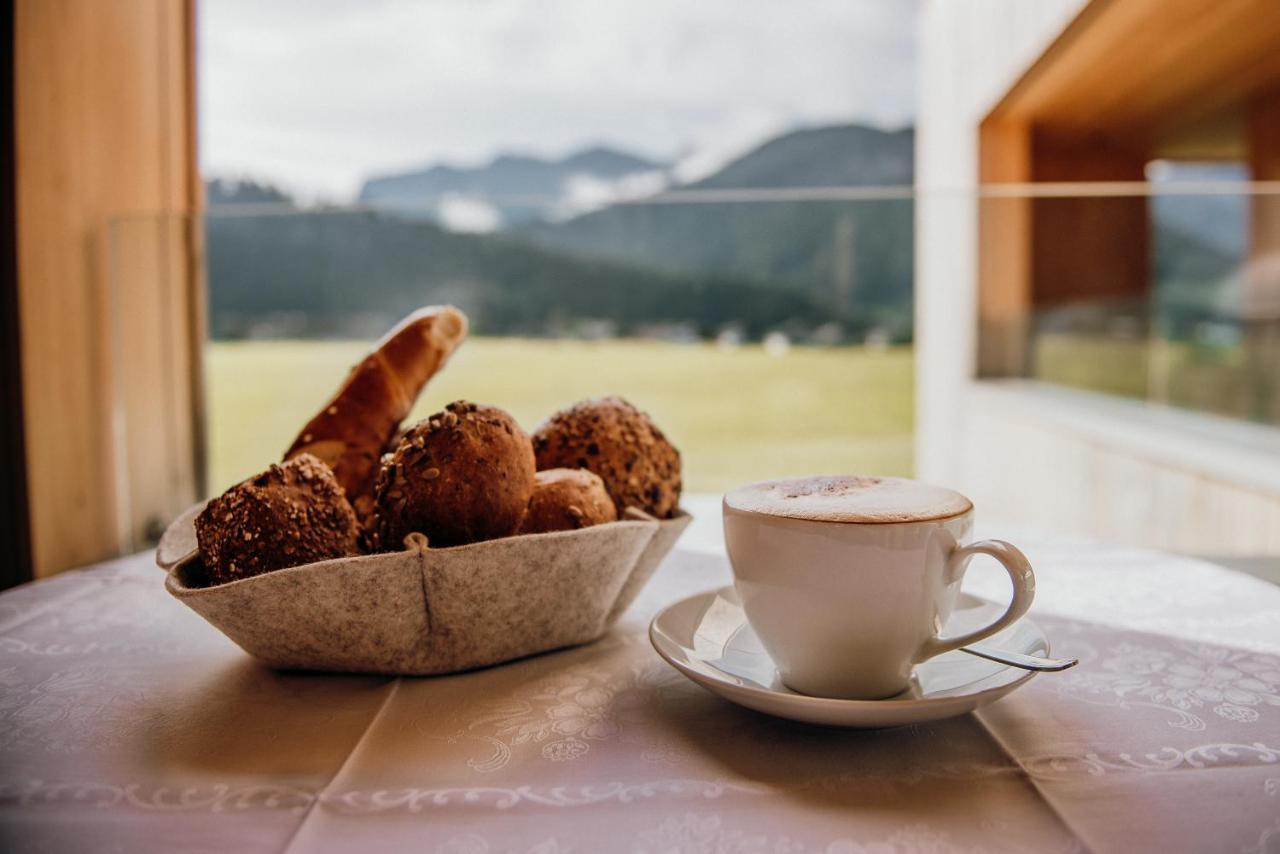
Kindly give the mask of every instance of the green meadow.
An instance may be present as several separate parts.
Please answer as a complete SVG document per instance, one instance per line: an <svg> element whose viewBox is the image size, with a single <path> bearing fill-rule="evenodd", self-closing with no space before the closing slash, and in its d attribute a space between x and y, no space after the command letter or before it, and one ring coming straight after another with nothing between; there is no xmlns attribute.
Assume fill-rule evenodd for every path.
<svg viewBox="0 0 1280 854"><path fill-rule="evenodd" d="M620 394L650 413L682 451L688 491L719 492L734 484L784 475L823 472L859 472L907 475L912 469L913 387L912 354L908 347L883 349L794 347L783 355L770 355L757 345L721 350L711 344L683 344L628 340L586 341L481 338L468 340L424 391L412 416L420 419L459 397L502 406L530 430L554 410L585 397ZM210 488L218 491L277 460L305 421L323 405L367 347L366 342L274 341L210 343L206 361L209 410Z"/></svg>

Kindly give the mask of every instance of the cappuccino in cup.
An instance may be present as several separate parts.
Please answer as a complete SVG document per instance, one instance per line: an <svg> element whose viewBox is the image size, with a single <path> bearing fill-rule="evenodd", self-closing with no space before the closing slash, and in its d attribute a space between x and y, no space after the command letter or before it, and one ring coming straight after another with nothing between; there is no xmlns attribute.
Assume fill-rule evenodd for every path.
<svg viewBox="0 0 1280 854"><path fill-rule="evenodd" d="M838 475L767 481L727 492L723 502L725 537L737 589L749 621L788 687L813 696L853 699L885 699L905 691L916 663L997 633L1024 615L1034 596L1034 574L1020 550L1002 540L971 541L973 504L954 490L904 478ZM938 637L955 603L969 560L979 553L999 560L1013 580L1013 599L1002 617L984 628L953 637Z"/></svg>

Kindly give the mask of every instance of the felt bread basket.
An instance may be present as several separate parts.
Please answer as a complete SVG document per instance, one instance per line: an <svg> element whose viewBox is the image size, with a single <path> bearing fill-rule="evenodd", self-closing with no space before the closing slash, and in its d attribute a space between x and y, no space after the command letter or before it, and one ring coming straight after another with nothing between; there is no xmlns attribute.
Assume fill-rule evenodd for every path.
<svg viewBox="0 0 1280 854"><path fill-rule="evenodd" d="M692 518L682 511L673 519L659 520L631 509L621 521L576 530L518 536L432 550L425 535L410 534L404 551L334 559L280 570L209 587L196 547L193 520L203 506L196 506L179 517L166 532L157 549L157 563L168 572L165 589L254 657L276 668L406 675L442 674L481 667L599 639L633 601Z"/></svg>

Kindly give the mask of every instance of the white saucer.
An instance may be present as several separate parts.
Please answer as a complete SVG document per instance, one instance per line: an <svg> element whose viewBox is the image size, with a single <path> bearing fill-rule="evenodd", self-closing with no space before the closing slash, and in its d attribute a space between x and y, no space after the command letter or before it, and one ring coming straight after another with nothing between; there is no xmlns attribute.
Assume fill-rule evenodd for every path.
<svg viewBox="0 0 1280 854"><path fill-rule="evenodd" d="M694 682L734 703L775 716L822 725L868 728L899 726L961 715L999 699L1029 680L1036 674L953 650L916 666L912 686L902 694L886 700L863 701L813 697L796 693L781 683L773 664L746 620L736 590L731 586L694 595L665 608L651 622L649 633L653 646L665 660ZM981 646L1043 657L1050 653L1046 635L1026 617L1004 631L984 640ZM942 636L950 636L991 622L1005 607L962 593Z"/></svg>

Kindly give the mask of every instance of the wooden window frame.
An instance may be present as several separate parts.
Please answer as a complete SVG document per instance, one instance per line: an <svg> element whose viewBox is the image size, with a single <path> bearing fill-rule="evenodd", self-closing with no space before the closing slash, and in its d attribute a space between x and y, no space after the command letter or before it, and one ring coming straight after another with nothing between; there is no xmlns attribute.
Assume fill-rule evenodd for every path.
<svg viewBox="0 0 1280 854"><path fill-rule="evenodd" d="M988 190L999 184L1026 185L1033 195L1039 182L1145 182L1144 163L1163 156L1222 158L1222 126L1258 127L1257 116L1274 114L1280 75L1280 8L1271 0L1236 0L1217 4L1200 0L1092 0L991 109L979 126L979 181ZM1071 297L1070 282L1090 279L1098 293L1080 293L1080 297L1136 293L1147 288L1147 229L1134 225L1145 216L1146 199L1137 191L1129 199L1061 201L1039 201L1010 187L1010 196L984 191L979 204L977 376L982 377L1026 376L1030 367L1028 339L1035 308ZM1241 142L1239 156L1250 158L1255 178L1274 178L1280 152L1252 152ZM1107 232L1117 222L1129 230L1130 242L1117 241ZM1087 262L1098 266L1083 276L1079 267ZM1255 253L1266 247L1254 234Z"/></svg>

